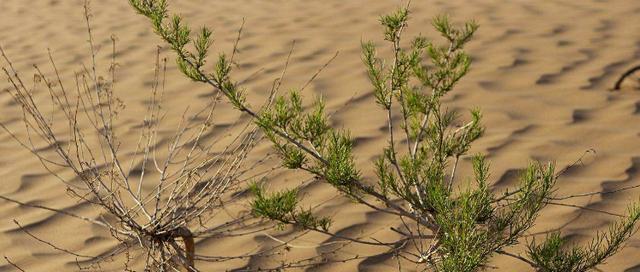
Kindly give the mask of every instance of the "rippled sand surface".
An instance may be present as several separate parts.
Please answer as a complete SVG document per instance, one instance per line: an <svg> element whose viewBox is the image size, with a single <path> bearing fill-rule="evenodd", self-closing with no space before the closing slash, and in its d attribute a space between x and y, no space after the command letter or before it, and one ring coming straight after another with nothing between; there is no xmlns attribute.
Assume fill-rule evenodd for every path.
<svg viewBox="0 0 640 272"><path fill-rule="evenodd" d="M474 60L472 70L455 91L446 98L448 107L463 110L478 107L484 111L486 134L473 147L472 153L487 153L492 165L491 176L497 189L513 185L520 170L531 160L555 161L561 166L570 164L591 148L597 152L585 157L583 164L573 168L560 178L559 194L572 194L640 185L640 92L630 83L617 93L610 90L618 76L626 69L640 63L640 1L631 0L547 1L430 0L414 2L409 34L422 33L439 42L430 25L430 19L437 14L449 13L456 22L474 18L481 26L476 37L467 48ZM356 141L358 164L366 176L371 174L371 162L386 142L384 114L375 104L360 57L360 40L382 41L377 16L393 9L399 2L383 0L369 1L359 0L289 1L237 0L233 1L177 0L171 2L171 9L184 15L191 23L209 25L215 29L216 50L230 52L239 26L246 19L245 30L240 45L238 79L245 79L249 97L253 97L257 104L265 98L275 78L279 77L292 41L297 41L283 88L301 87L337 50L339 55L304 92L306 97L325 96L334 127L349 128ZM62 74L72 81L73 73L89 62L82 5L80 0L0 0L0 42L19 70L30 76L34 64L48 69L47 48L51 49ZM93 22L99 61L106 70L110 56L111 34L117 35L119 71L118 94L128 106L117 124L123 141L137 141L135 129L146 106L157 45L165 46L156 37L145 20L135 14L125 1L93 1ZM11 220L17 219L31 232L63 248L91 255L102 254L115 245L105 231L71 218L0 201L0 255L5 255L29 271L77 271L74 257L56 251L21 232ZM35 157L15 143L6 133L0 133L0 193L29 203L45 205L92 217L99 216L97 211L68 197L63 187L42 168ZM401 224L392 218L350 203L327 185L313 183L303 189L309 203L326 203L317 210L336 219L332 229L344 234L358 234L384 239L389 235L387 227ZM531 234L560 228L575 242L588 241L589 235L613 221L616 217L560 206L549 206L538 220ZM202 105L211 94L207 87L184 80L170 61L165 109L176 117L166 118L166 128L177 127L180 113L189 105ZM224 240L205 239L198 242L198 250L204 254L239 254L262 243L275 243L259 234ZM638 199L640 189L626 192L576 199L565 203L623 214L629 202ZM385 257L375 256L350 262L321 265L314 271L387 271L395 268L395 261ZM622 252L609 260L602 271L640 271L640 236L635 235ZM3 122L13 122L21 117L19 109L3 92L0 96L0 117ZM501 271L527 271L528 267L509 258L497 257L493 263ZM299 184L305 175L276 173L274 187ZM218 111L221 129L239 117L228 105ZM268 265L270 260L258 258L227 263L236 267ZM380 249L351 245L344 251L366 255L381 253ZM323 248L305 248L291 250L291 258L314 255ZM299 244L315 244L329 241L325 235L309 235ZM205 272L227 268L217 264L197 263ZM258 155L270 152L268 144L261 144L255 151ZM14 271L1 260L0 271ZM9 87L8 83L1 81L0 90ZM168 50L163 49L163 55L173 58Z"/></svg>

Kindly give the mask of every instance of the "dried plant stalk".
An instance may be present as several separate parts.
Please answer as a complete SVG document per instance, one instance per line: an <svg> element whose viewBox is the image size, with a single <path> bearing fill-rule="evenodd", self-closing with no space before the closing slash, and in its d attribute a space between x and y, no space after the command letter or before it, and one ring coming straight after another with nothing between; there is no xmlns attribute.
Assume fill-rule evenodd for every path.
<svg viewBox="0 0 640 272"><path fill-rule="evenodd" d="M106 256L94 257L63 250L95 265L116 254L140 249L145 259L145 270L173 271L181 268L196 272L195 259L208 260L206 256L196 255L194 239L200 237L218 236L247 226L249 217L243 216L223 222L216 222L215 216L227 203L238 200L230 194L244 181L242 177L250 168L245 166L247 156L260 138L253 123L237 123L219 139L210 140L215 126L213 113L219 100L214 96L204 109L193 114L184 113L173 136L166 141L160 134L163 111L166 60L160 58L160 49L156 57L154 79L146 113L138 129L139 135L134 149L127 149L116 133L116 123L125 106L116 94L116 43L113 37L113 58L105 78L99 74L92 32L89 6L85 3L85 11L92 64L75 75L75 87L67 87L50 52L49 57L54 76L50 77L37 66L33 87L28 86L0 46L0 51L7 66L3 70L11 87L6 91L21 108L23 130L18 131L9 124L0 123L0 127L37 158L48 172L59 180L74 197L92 204L105 214L96 220L46 206L32 205L4 196L0 198L22 205L68 215L108 229L121 246ZM42 92L48 96L53 108L50 113L45 101L41 101ZM216 262L239 257L217 257ZM62 249L27 233L58 250Z"/></svg>

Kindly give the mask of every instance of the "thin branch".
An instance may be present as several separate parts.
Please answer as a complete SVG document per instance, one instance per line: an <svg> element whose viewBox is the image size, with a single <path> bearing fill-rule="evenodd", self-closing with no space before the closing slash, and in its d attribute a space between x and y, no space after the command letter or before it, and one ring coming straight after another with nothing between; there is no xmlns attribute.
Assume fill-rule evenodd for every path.
<svg viewBox="0 0 640 272"><path fill-rule="evenodd" d="M307 86L311 84L322 71L327 67L338 57L339 53L339 51L336 51L336 52L322 67L318 69L308 81L304 84L300 90L300 92L304 91L307 87Z"/></svg>
<svg viewBox="0 0 640 272"><path fill-rule="evenodd" d="M84 255L75 253L71 251L56 246L49 242L39 238L24 228L17 220L13 219L13 222L24 232L36 240L49 246L56 250L72 255L77 257L86 258L92 258L90 259L97 258L94 256Z"/></svg>
<svg viewBox="0 0 640 272"><path fill-rule="evenodd" d="M624 215L597 209L587 207L573 204L560 203L556 202L548 201L544 201L545 204L560 206L570 207L584 210L599 213L605 214L622 218L625 217Z"/></svg>
<svg viewBox="0 0 640 272"><path fill-rule="evenodd" d="M513 254L505 251L499 250L500 251L496 251L496 253L514 258L524 262L532 266L533 267L537 267L537 266L533 261L529 260L526 258L519 255Z"/></svg>
<svg viewBox="0 0 640 272"><path fill-rule="evenodd" d="M7 262L10 265L16 269L20 271L24 272L26 271L13 262L6 256L4 256L4 258Z"/></svg>

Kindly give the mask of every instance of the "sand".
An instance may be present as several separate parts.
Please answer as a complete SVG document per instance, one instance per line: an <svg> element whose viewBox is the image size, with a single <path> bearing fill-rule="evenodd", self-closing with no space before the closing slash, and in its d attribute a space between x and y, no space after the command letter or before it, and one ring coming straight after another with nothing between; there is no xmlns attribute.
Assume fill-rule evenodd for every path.
<svg viewBox="0 0 640 272"><path fill-rule="evenodd" d="M512 185L519 170L532 160L555 161L561 166L570 164L591 148L597 153L585 156L583 164L570 170L560 178L559 194L572 194L639 185L638 170L640 163L639 127L640 95L630 83L618 92L610 91L618 75L640 61L640 0L545 1L429 0L413 2L409 34L421 33L437 39L428 21L435 15L448 12L456 22L474 18L481 26L476 37L467 48L474 60L471 72L445 101L448 107L463 110L478 107L483 110L487 132L473 147L470 153L485 152L491 163L491 177L497 189ZM191 23L211 26L215 31L217 51L229 52L242 19L246 18L245 31L240 44L238 79L248 79L245 83L252 101L262 101L275 78L279 76L292 41L296 43L283 89L298 87L339 50L338 58L305 90L305 97L325 96L334 127L349 129L356 140L357 164L367 175L371 173L371 161L381 150L386 141L384 114L375 104L360 58L360 40L382 41L377 17L398 5L397 1L378 0L270 1L248 0L224 1L189 0L170 1L172 10L183 14ZM47 68L47 47L53 52L61 72L69 78L89 61L81 0L0 0L0 42L21 72L31 76L33 64ZM75 219L36 209L30 209L0 200L0 252L28 271L76 271L75 257L56 251L21 232L11 220L16 219L33 233L63 248L91 255L103 253L115 244L105 231ZM152 77L156 46L162 44L141 16L137 16L124 1L94 1L92 6L95 37L100 48L98 62L107 65L111 34L118 38L119 82L117 91L127 105L127 113L117 123L123 141L135 140L134 126L138 124ZM26 202L54 207L93 217L99 214L90 206L68 197L62 185L48 175L33 156L14 142L4 133L0 133L0 193ZM384 229L399 224L392 218L350 203L328 186L315 183L306 187L304 195L310 203L326 203L317 210L336 219L331 230L343 233L360 233L383 239L389 235ZM559 228L575 242L584 242L596 230L613 221L616 217L559 206L549 206L537 221L531 235ZM183 78L170 61L167 92L172 98L164 104L170 115L182 112L186 105L201 105L210 92L206 87ZM198 241L198 250L204 254L237 255L263 242L274 243L259 233L253 236L219 240L209 239ZM629 202L638 199L638 190L565 202L622 214ZM600 268L604 271L640 271L640 236L635 235L621 252ZM370 257L349 262L324 265L314 269L320 271L385 271L396 268L394 260L381 257ZM3 122L21 117L19 109L4 92L0 97L0 115ZM197 263L205 272L269 262L257 258L221 264ZM491 263L503 271L528 271L528 266L507 257L498 257ZM299 184L307 176L281 173L273 175L275 187ZM217 112L224 124L232 122L239 115L228 106ZM350 246L344 251L365 255L381 252L364 246ZM292 249L289 257L310 256L321 248ZM298 243L311 245L328 241L326 236L311 235ZM260 155L270 151L268 144L262 144L254 150ZM176 117L167 119L165 125L172 128L180 120ZM0 271L15 271L2 260ZM6 82L0 82L0 90L9 86ZM165 47L163 55L173 58Z"/></svg>

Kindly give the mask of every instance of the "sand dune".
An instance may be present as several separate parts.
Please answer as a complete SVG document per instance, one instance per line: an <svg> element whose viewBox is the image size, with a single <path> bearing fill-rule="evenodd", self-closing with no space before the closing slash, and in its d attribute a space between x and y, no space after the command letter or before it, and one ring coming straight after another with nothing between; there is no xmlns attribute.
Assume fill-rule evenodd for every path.
<svg viewBox="0 0 640 272"><path fill-rule="evenodd" d="M610 91L616 79L625 69L640 63L640 1L631 0L547 1L468 1L464 0L442 1L414 1L409 34L422 33L437 41L429 22L434 15L447 12L457 21L474 18L482 26L468 48L474 60L471 72L446 100L449 107L463 110L479 106L485 115L486 133L474 146L471 153L482 152L488 154L496 188L512 185L518 173L532 159L557 161L560 166L570 164L591 148L597 153L585 156L584 164L573 168L560 179L560 194L571 194L639 185L640 149L640 93L630 81L618 93ZM398 5L398 1L384 0L265 1L255 0L218 1L170 1L172 10L181 13L193 24L207 24L215 29L216 50L229 52L242 18L246 19L245 31L240 44L240 68L235 76L246 83L252 102L264 101L274 79L279 76L292 41L297 41L283 89L298 87L339 50L338 58L305 90L305 97L325 96L334 127L349 128L356 139L355 153L359 155L358 166L371 175L370 162L387 140L383 128L384 113L375 105L360 57L360 40L382 41L377 17ZM20 70L29 76L33 64L48 68L47 48L51 49L61 72L69 78L90 60L81 0L0 0L0 42ZM122 138L135 140L135 126L139 124L138 113L145 109L157 45L164 46L154 34L145 20L135 14L125 1L92 1L93 19L99 62L107 67L112 34L117 36L118 60L120 64L118 92L127 105L126 113L117 123ZM105 231L68 217L0 201L0 255L6 255L29 271L77 271L74 257L56 251L24 234L11 221L15 218L30 231L64 248L92 255L103 254L115 245ZM62 186L52 179L29 152L22 149L5 134L0 132L0 193L29 203L49 206L95 217L97 212L67 196ZM385 238L387 226L400 224L389 217L355 205L343 205L350 201L336 195L335 190L325 185L312 183L304 188L309 203L327 203L317 211L336 217L333 229L344 234L360 233ZM531 234L558 228L577 241L585 241L590 233L616 218L555 205L546 209ZM186 105L202 106L211 94L207 88L183 78L172 63L168 72L166 108L170 117L164 122L167 128L175 127ZM274 243L263 235L230 239L197 241L202 254L238 254L261 243ZM638 200L639 190L581 199L568 202L622 214L630 201ZM314 269L320 271L385 271L395 268L395 261L379 256L343 263L324 265ZM603 271L640 271L640 236L636 235L624 250L602 267ZM2 121L12 125L20 116L19 109L4 92L0 97L0 114ZM508 258L497 257L494 263L502 271L526 271L527 266ZM298 185L304 177L279 172L275 186ZM219 113L221 128L232 123L239 115L226 104ZM227 263L239 267L269 263L264 257ZM365 255L380 253L379 249L351 246L344 250ZM325 235L311 235L299 242L312 244L330 241ZM314 255L320 248L293 250L290 257ZM216 264L202 263L202 271L217 271L226 267ZM259 155L271 151L266 143L255 148ZM0 261L0 271L13 271L10 266ZM173 57L165 47L162 54ZM1 81L0 90L9 86Z"/></svg>

